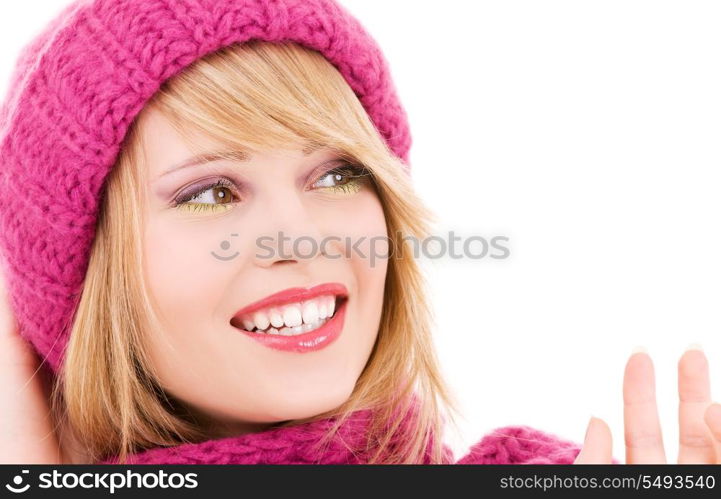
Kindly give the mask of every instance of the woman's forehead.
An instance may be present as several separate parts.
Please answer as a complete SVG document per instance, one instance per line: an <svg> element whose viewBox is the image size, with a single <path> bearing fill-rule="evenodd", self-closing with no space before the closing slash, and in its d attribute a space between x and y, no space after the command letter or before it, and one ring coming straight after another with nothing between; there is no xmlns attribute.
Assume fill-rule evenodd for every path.
<svg viewBox="0 0 721 499"><path fill-rule="evenodd" d="M198 130L184 129L187 138L178 132L168 118L155 109L149 110L142 126L143 146L146 158L149 162L150 173L153 178L159 178L194 166L226 160L236 163L245 163L253 161L255 155L250 151L229 145L225 145L204 134ZM303 159L310 156L324 157L335 154L333 150L322 144L312 141L307 141L295 147L291 145L286 148L259 152L260 154Z"/></svg>

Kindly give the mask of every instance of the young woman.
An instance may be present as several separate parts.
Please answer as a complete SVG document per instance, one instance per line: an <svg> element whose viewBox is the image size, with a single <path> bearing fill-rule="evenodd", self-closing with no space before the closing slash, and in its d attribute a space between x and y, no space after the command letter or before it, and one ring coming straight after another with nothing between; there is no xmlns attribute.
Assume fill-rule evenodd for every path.
<svg viewBox="0 0 721 499"><path fill-rule="evenodd" d="M404 254L406 236L428 236L431 215L412 189L408 156L411 141L406 118L379 48L353 17L331 0L187 0L172 3L146 0L93 0L73 3L23 51L2 111L0 209L4 263L9 299L3 309L0 384L2 461L6 462L267 463L446 463L456 461L442 442L444 427L455 420L455 403L441 376L431 341L431 319L418 262ZM499 428L473 446L460 463L536 463L611 462L610 432L602 421L593 419L583 447L526 426ZM689 444L684 459L702 463L720 461L721 414L710 402L706 358L694 350L682 357L682 432ZM646 354L630 359L626 379L628 462L651 462L664 457L653 395L653 370ZM378 241L386 245L378 259Z"/></svg>

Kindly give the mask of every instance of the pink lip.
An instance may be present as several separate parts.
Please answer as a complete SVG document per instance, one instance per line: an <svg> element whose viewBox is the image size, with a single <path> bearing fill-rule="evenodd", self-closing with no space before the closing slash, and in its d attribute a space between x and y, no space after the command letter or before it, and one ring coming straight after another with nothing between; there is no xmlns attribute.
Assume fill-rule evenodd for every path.
<svg viewBox="0 0 721 499"><path fill-rule="evenodd" d="M326 283L310 288L294 287L268 296L241 309L234 315L234 319L247 315L259 310L274 306L280 306L290 303L302 302L319 296L332 295L340 297L336 310L332 318L315 330L300 335L290 336L267 334L248 331L241 327L237 328L243 333L264 345L277 350L304 353L315 351L324 348L335 340L340 334L343 329L347 303L348 292L346 287L340 283Z"/></svg>
<svg viewBox="0 0 721 499"><path fill-rule="evenodd" d="M268 296L243 308L234 314L234 319L256 311L273 306L279 306L291 303L309 300L318 296L327 295L339 295L346 298L348 294L347 288L342 283L326 283L310 288L304 288L300 287L290 288Z"/></svg>
<svg viewBox="0 0 721 499"><path fill-rule="evenodd" d="M344 325L344 321L348 300L343 300L341 304L337 309L333 317L316 330L296 336L287 336L257 333L252 332L241 329L243 333L264 345L277 350L294 352L299 353L306 353L322 349L330 344L339 337Z"/></svg>

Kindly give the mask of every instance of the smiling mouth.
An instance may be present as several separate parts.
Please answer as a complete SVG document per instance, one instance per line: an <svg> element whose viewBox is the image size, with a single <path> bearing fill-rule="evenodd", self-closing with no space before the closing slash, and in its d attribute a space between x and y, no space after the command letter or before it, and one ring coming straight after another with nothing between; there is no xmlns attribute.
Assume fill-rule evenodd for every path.
<svg viewBox="0 0 721 499"><path fill-rule="evenodd" d="M246 332L259 335L278 336L297 336L316 331L329 321L335 317L339 310L349 298L343 295L321 294L321 295L305 300L265 308L249 313L237 315L231 319L231 325Z"/></svg>

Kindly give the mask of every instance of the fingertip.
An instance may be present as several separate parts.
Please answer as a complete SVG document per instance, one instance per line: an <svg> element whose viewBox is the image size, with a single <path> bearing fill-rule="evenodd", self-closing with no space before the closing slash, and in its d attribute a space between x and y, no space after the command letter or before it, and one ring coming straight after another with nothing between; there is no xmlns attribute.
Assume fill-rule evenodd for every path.
<svg viewBox="0 0 721 499"><path fill-rule="evenodd" d="M605 429L610 429L604 419L596 417L593 417L593 420L596 422L594 423Z"/></svg>
<svg viewBox="0 0 721 499"><path fill-rule="evenodd" d="M697 350L703 352L703 348L700 343L691 343L686 347L686 351Z"/></svg>
<svg viewBox="0 0 721 499"><path fill-rule="evenodd" d="M696 343L691 343L693 344L688 345L682 354L681 359L694 357L701 358L706 358L705 353L703 349L700 344Z"/></svg>
<svg viewBox="0 0 721 499"><path fill-rule="evenodd" d="M603 420L602 419L595 416L591 416L591 418L589 422L589 426L593 425L594 427L598 427L599 425L603 425L605 424Z"/></svg>
<svg viewBox="0 0 721 499"><path fill-rule="evenodd" d="M604 438L610 443L612 439L611 431L609 426L604 419L599 418L595 418L595 424L600 434L603 434Z"/></svg>
<svg viewBox="0 0 721 499"><path fill-rule="evenodd" d="M610 430L604 420L591 415L587 428L583 445L574 463L577 464L603 464L611 462L611 439Z"/></svg>
<svg viewBox="0 0 721 499"><path fill-rule="evenodd" d="M648 354L648 351L646 347L641 345L636 345L632 350L631 354L632 356L638 353L647 354Z"/></svg>
<svg viewBox="0 0 721 499"><path fill-rule="evenodd" d="M649 354L645 352L636 352L630 356L626 364L624 372L624 380L629 379L636 380L642 377L653 375L654 369L653 361Z"/></svg>
<svg viewBox="0 0 721 499"><path fill-rule="evenodd" d="M703 351L698 344L690 344L679 359L678 364L679 369L690 374L693 374L697 372L701 369L708 369L708 361L704 351Z"/></svg>
<svg viewBox="0 0 721 499"><path fill-rule="evenodd" d="M632 352L628 360L628 364L645 363L651 363L652 365L652 360L649 351L644 347L635 347Z"/></svg>
<svg viewBox="0 0 721 499"><path fill-rule="evenodd" d="M605 440L611 438L611 433L610 429L608 425L603 419L593 416L592 416L589 422L587 431L586 438L601 438Z"/></svg>

